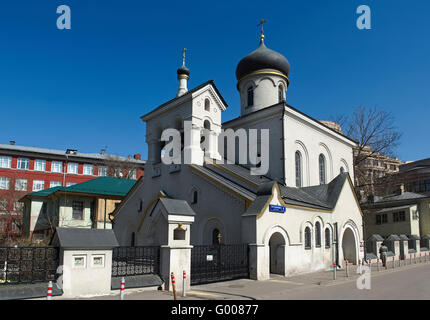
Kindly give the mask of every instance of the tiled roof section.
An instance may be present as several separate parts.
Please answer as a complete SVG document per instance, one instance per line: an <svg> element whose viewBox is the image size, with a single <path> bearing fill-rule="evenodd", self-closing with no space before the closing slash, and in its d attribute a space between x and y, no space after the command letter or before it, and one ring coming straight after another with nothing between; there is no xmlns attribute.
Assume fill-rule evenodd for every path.
<svg viewBox="0 0 430 320"><path fill-rule="evenodd" d="M400 237L394 234L392 234L386 238L386 240L391 241L399 241L402 239L398 238Z"/></svg>
<svg viewBox="0 0 430 320"><path fill-rule="evenodd" d="M270 199L272 196L272 190L275 183L274 181L270 181L262 184L258 187L257 195L255 199L251 204L246 211L242 216L254 216L258 215Z"/></svg>
<svg viewBox="0 0 430 320"><path fill-rule="evenodd" d="M400 206L384 208L380 210L376 211L376 213L391 212L389 211L400 210L408 209L413 205L406 205L404 206Z"/></svg>
<svg viewBox="0 0 430 320"><path fill-rule="evenodd" d="M44 154L49 155L62 156L66 156L66 151L62 150L50 149L34 147L20 146L18 145L0 144L0 150L18 151L25 152ZM129 159L129 158L108 154L86 153L77 152L76 154L67 154L69 159L78 158L83 158L99 160L110 160L113 156L113 160L118 159L124 161L129 161L135 163L139 163L143 164L146 162L143 160L137 160L133 158Z"/></svg>
<svg viewBox="0 0 430 320"><path fill-rule="evenodd" d="M373 234L372 236L368 238L368 241L383 241L384 239L381 235L377 234Z"/></svg>
<svg viewBox="0 0 430 320"><path fill-rule="evenodd" d="M404 192L403 194L397 195L388 196L375 200L375 203L387 202L396 201L412 200L416 199L427 198L428 196L421 194L410 192Z"/></svg>
<svg viewBox="0 0 430 320"><path fill-rule="evenodd" d="M46 197L59 191L89 194L107 195L114 196L125 196L135 184L137 180L122 179L110 177L102 177L95 179L67 187L57 187L51 188L28 194L27 196L31 196Z"/></svg>
<svg viewBox="0 0 430 320"><path fill-rule="evenodd" d="M116 247L120 246L119 245L113 230L97 229L75 228L63 228L57 227L55 233L51 242L52 245L58 245L64 248L83 249L81 248L96 249L106 249Z"/></svg>
<svg viewBox="0 0 430 320"><path fill-rule="evenodd" d="M176 215L180 215L195 216L195 212L193 210L185 200L173 199L163 198L159 198L158 200L165 208L168 213L169 214Z"/></svg>
<svg viewBox="0 0 430 320"><path fill-rule="evenodd" d="M213 80L209 80L192 89L188 91L184 94L182 96L176 97L162 104L144 115L140 117L142 118L147 117L147 116L164 107L178 99L189 95L195 92L209 84L212 85L212 86L226 107L228 106L226 102L215 85L214 81Z"/></svg>
<svg viewBox="0 0 430 320"><path fill-rule="evenodd" d="M88 193L95 194L112 195L125 196L135 184L137 180L124 179L109 177L101 177L96 179L91 180L71 186L66 188L68 192Z"/></svg>
<svg viewBox="0 0 430 320"><path fill-rule="evenodd" d="M282 198L286 203L294 205L305 205L314 208L327 209L331 209L325 202L320 200L315 196L308 193L302 188L298 188L288 187L280 185L280 189Z"/></svg>
<svg viewBox="0 0 430 320"><path fill-rule="evenodd" d="M348 172L340 174L328 184L321 185L301 188L304 192L308 193L311 197L316 198L328 208L333 209L336 204L343 186L347 178Z"/></svg>
<svg viewBox="0 0 430 320"><path fill-rule="evenodd" d="M348 174L344 172L331 181L329 184L303 188L298 188L288 187L279 183L278 184L280 188L281 196L286 204L305 206L318 209L333 209L335 206ZM236 164L215 165L206 163L204 167L209 170L215 175L220 176L232 183L236 184L254 194L258 199L262 187L275 182L266 177L251 175L249 169ZM261 198L258 202L262 202ZM252 182L247 183L246 181Z"/></svg>
<svg viewBox="0 0 430 320"><path fill-rule="evenodd" d="M33 196L46 197L60 190L66 189L66 187L64 187L58 186L60 187L55 187L46 189L39 191L30 193L25 196Z"/></svg>
<svg viewBox="0 0 430 320"><path fill-rule="evenodd" d="M257 193L258 186L265 183L272 181L272 180L264 176L255 175L251 175L250 169L236 164L213 164L206 162L204 165L204 167L228 179L233 181L240 186L249 190L254 193Z"/></svg>

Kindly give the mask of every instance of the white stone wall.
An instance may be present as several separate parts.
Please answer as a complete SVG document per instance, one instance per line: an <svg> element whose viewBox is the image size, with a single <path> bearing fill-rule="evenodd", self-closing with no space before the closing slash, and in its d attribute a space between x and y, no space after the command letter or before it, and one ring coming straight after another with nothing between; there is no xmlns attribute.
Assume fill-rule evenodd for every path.
<svg viewBox="0 0 430 320"><path fill-rule="evenodd" d="M241 107L241 115L245 115L279 103L278 91L280 86L282 86L284 94L284 100L287 87L286 79L283 77L273 73L278 73L278 71L270 69L259 70L259 73L254 75L249 76L239 82L238 87L240 95ZM254 94L254 101L253 105L248 107L248 88L253 88Z"/></svg>
<svg viewBox="0 0 430 320"><path fill-rule="evenodd" d="M62 263L63 267L63 285L64 297L68 298L109 294L111 290L112 251L113 250L64 250ZM104 265L94 265L93 262L94 257L103 257ZM85 262L83 266L77 266L75 263L75 258L79 258L84 256Z"/></svg>
<svg viewBox="0 0 430 320"><path fill-rule="evenodd" d="M240 231L241 227L241 215L245 210L245 200L241 199L222 187L196 173L188 166L183 166L179 172L169 173L168 166L161 166L161 173L159 177L151 178L151 169L148 165L142 187L137 190L134 199L122 206L115 217L114 230L120 245L130 245L132 231L136 233L136 245L148 244L147 238L151 235L159 237L158 231L151 228L151 223L149 217L142 225L142 229L138 232L138 227L145 213L144 211L162 189L170 198L186 200L196 213L195 221L191 226L191 244L212 244L212 232L214 228L218 228L222 236L222 243L241 243L242 236ZM196 190L198 194L198 203L192 204L192 194ZM142 211L136 210L139 200L143 198ZM148 218L155 202L147 211Z"/></svg>
<svg viewBox="0 0 430 320"><path fill-rule="evenodd" d="M353 164L353 143L345 138L343 138L330 130L322 126L307 119L294 110L288 108L284 120L286 131L285 140L286 182L288 186L295 186L296 177L295 170L295 152L299 150L302 155L302 187L320 185L319 176L319 155L323 154L326 160L326 184L333 179L340 173L341 165L350 174L352 181L354 181Z"/></svg>
<svg viewBox="0 0 430 320"><path fill-rule="evenodd" d="M344 244L343 239L344 232L348 229L352 231L354 235L354 250L356 255L356 259L364 257L360 249L360 242L363 241L362 228L362 217L358 207L350 204L355 202L353 192L349 185L347 181L343 188L339 199L333 212L326 212L309 210L287 206L286 213L269 212L269 207L261 216L255 220L257 232L256 244L260 246L257 269L264 270L259 272L261 279L267 278L270 265L270 261L269 242L272 235L279 232L283 237L285 241L285 275L290 275L298 273L303 273L326 269L330 268L335 258L335 245L333 242L333 237L334 223L338 222L339 246L339 263L343 265L344 256L342 249ZM312 238L312 244L311 249L305 249L304 231L306 227L310 227ZM321 247L315 247L315 225L317 221L321 223ZM328 227L330 231L330 248L325 248L325 230ZM270 203L276 205L281 205L276 194ZM351 245L349 242L346 246L351 249Z"/></svg>

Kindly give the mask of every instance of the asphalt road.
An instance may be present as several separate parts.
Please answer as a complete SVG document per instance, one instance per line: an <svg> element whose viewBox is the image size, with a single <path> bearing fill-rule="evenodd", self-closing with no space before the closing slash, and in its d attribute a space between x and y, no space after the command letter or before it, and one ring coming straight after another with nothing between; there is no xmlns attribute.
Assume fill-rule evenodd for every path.
<svg viewBox="0 0 430 320"><path fill-rule="evenodd" d="M334 282L321 286L314 286L301 289L291 290L280 292L275 295L267 295L258 298L267 299L303 299L310 300L314 299L355 300L377 300L382 299L393 300L397 299L412 300L430 299L430 265L426 264L411 268L392 272L374 273L370 278L370 289L357 289L356 281L351 281L338 283Z"/></svg>
<svg viewBox="0 0 430 320"><path fill-rule="evenodd" d="M372 266L372 271L370 279L370 289L358 290L356 282L358 275L352 267L350 271L350 277L346 277L345 269L338 271L337 280L333 282L333 272L325 271L291 277L285 277L274 275L270 280L262 281L257 281L246 279L215 283L204 285L193 286L185 298L178 291L178 300L185 300L299 300L329 299L334 300L393 300L397 299L414 300L430 300L430 262L403 266L399 268L378 271L376 266ZM160 291L143 291L139 289L125 289L125 300L173 300L172 292ZM80 299L119 300L119 291L115 290L109 295L96 297L80 298Z"/></svg>

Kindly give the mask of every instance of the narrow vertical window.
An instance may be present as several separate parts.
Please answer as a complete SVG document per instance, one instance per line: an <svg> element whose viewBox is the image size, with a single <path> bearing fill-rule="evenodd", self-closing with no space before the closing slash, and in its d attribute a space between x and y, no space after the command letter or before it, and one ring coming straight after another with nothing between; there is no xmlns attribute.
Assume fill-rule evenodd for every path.
<svg viewBox="0 0 430 320"><path fill-rule="evenodd" d="M196 204L198 200L198 192L196 191L193 192L192 200L192 204Z"/></svg>
<svg viewBox="0 0 430 320"><path fill-rule="evenodd" d="M210 103L209 99L206 98L205 100L204 107L205 111L210 111Z"/></svg>
<svg viewBox="0 0 430 320"><path fill-rule="evenodd" d="M326 162L325 158L323 154L320 154L319 157L319 168L320 184L326 184Z"/></svg>
<svg viewBox="0 0 430 320"><path fill-rule="evenodd" d="M319 222L316 222L315 227L315 237L316 239L315 238L316 247L321 247L321 226Z"/></svg>
<svg viewBox="0 0 430 320"><path fill-rule="evenodd" d="M254 102L254 94L252 86L251 88L250 86L247 90L247 107L253 106Z"/></svg>
<svg viewBox="0 0 430 320"><path fill-rule="evenodd" d="M305 249L311 249L312 242L311 237L311 232L309 227L306 227L305 230Z"/></svg>
<svg viewBox="0 0 430 320"><path fill-rule="evenodd" d="M295 164L296 182L296 187L302 187L302 157L300 152L298 151L296 151L295 156Z"/></svg>
<svg viewBox="0 0 430 320"><path fill-rule="evenodd" d="M330 248L330 241L331 243L330 236L330 232L329 228L326 228L325 231L325 248Z"/></svg>
<svg viewBox="0 0 430 320"><path fill-rule="evenodd" d="M280 102L284 101L284 90L282 85L280 85L278 89L278 102Z"/></svg>

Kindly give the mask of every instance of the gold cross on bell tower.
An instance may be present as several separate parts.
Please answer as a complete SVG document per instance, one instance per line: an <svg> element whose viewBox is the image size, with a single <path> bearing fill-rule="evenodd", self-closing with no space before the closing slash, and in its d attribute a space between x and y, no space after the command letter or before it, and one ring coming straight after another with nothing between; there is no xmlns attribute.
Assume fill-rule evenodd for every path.
<svg viewBox="0 0 430 320"><path fill-rule="evenodd" d="M182 53L183 60L183 64L181 65L185 66L185 54L187 50L186 48L183 48Z"/></svg>
<svg viewBox="0 0 430 320"><path fill-rule="evenodd" d="M264 40L264 35L263 24L267 22L267 20L261 19L259 25L258 23L257 27L261 27L260 34L260 40Z"/></svg>

